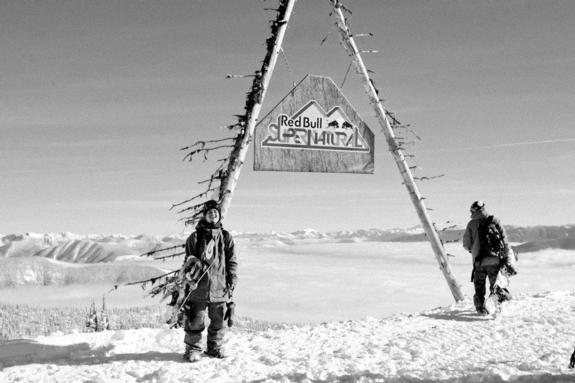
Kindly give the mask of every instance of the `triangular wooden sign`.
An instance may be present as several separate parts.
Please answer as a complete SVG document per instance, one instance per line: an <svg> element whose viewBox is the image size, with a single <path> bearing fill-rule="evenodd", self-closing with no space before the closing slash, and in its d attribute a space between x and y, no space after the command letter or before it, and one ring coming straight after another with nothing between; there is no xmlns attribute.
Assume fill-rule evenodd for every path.
<svg viewBox="0 0 575 383"><path fill-rule="evenodd" d="M374 135L330 77L307 75L257 124L254 136L254 170L273 171L352 173L366 173L370 174L374 172Z"/></svg>

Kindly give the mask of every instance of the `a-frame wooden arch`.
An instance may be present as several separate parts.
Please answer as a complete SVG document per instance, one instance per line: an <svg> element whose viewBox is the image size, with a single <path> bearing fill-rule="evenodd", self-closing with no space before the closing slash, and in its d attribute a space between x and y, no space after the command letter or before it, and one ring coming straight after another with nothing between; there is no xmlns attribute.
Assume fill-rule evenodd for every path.
<svg viewBox="0 0 575 383"><path fill-rule="evenodd" d="M456 301L464 300L464 295L451 270L444 247L430 218L423 200L401 147L396 140L390 119L382 105L372 81L362 59L361 52L357 47L345 17L341 0L331 0L334 15L341 38L341 42L348 54L352 56L356 71L361 77L366 91L389 147L419 218L436 257L440 268ZM281 50L282 43L296 0L280 0L280 6L278 10L278 16L272 27L272 36L268 41L268 52L261 69L256 75L252 89L256 88L256 93L246 106L246 112L241 133L236 140L228 162L228 166L222 175L218 194L215 198L220 200L222 208L222 216L226 215L229 209L234 192L252 140L265 95L279 54Z"/></svg>

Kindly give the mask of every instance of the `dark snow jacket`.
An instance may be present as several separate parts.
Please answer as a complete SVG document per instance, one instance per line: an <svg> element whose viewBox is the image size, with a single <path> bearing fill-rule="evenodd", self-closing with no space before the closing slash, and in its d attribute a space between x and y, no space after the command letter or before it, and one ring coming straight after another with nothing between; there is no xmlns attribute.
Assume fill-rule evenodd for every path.
<svg viewBox="0 0 575 383"><path fill-rule="evenodd" d="M478 211L473 213L472 213L470 222L468 223L463 236L463 247L472 254L473 263L475 263L476 259L480 252L481 245L479 239L478 229L482 221L490 215L484 211ZM500 259L495 256L486 256L481 259L480 264L482 266L495 266L500 264ZM493 223L497 225L503 236L506 249L509 247L505 231L497 218L493 217Z"/></svg>
<svg viewBox="0 0 575 383"><path fill-rule="evenodd" d="M202 219L196 227L196 231L191 234L187 239L185 248L186 252L186 256L185 263L189 263L188 257L194 257L200 260L202 265L202 270L208 269L207 273L198 282L197 288L190 293L188 301L207 302L225 302L230 298L230 294L237 282L237 262L234 242L230 233L222 228L219 223L214 225L209 224Z"/></svg>

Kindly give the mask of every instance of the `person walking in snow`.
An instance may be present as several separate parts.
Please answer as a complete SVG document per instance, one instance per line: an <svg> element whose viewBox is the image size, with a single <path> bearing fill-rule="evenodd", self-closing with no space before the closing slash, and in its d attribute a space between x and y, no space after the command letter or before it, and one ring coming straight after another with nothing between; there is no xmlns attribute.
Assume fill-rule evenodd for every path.
<svg viewBox="0 0 575 383"><path fill-rule="evenodd" d="M514 275L516 271L510 256L514 256L508 242L506 233L499 220L488 214L483 201L474 201L470 208L471 219L467 225L463 237L463 247L471 253L473 262L472 281L474 285L475 294L473 298L474 304L476 309L479 314L486 314L488 313L485 307L486 285L486 280L489 280L490 288L490 292L493 292L494 286L501 268L505 266L509 274ZM495 232L497 240L493 241L486 240L486 232L489 230ZM507 290L508 297L499 297L500 301L510 299L510 295ZM488 243L486 242L500 242L498 243Z"/></svg>
<svg viewBox="0 0 575 383"><path fill-rule="evenodd" d="M184 361L197 362L202 356L202 334L205 328L205 318L206 310L210 321L207 333L207 347L205 353L209 357L226 358L222 345L225 332L226 321L231 313L231 296L237 282L237 262L234 241L230 233L222 228L220 206L216 201L210 200L204 204L203 217L199 222L195 230L188 238L185 245L185 261L182 269L186 278L189 282L184 305L184 316L185 346Z"/></svg>

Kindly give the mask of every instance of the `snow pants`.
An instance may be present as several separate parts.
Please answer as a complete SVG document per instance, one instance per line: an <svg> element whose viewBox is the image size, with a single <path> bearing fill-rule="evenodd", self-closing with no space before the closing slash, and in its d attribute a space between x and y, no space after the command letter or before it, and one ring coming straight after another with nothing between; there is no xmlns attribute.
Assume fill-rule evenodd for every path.
<svg viewBox="0 0 575 383"><path fill-rule="evenodd" d="M185 304L185 317L184 328L185 334L184 343L194 350L201 351L202 347L201 343L202 337L202 333L205 328L205 315L207 311L210 322L208 327L207 336L207 351L215 352L221 349L225 332L225 326L224 319L226 307L226 302L211 303L205 302L190 302Z"/></svg>
<svg viewBox="0 0 575 383"><path fill-rule="evenodd" d="M485 299L486 291L486 280L489 279L490 288L490 292L495 283L500 267L495 265L491 266L476 266L474 272L473 276L474 290L475 288L474 303L476 309L480 309L484 308Z"/></svg>

